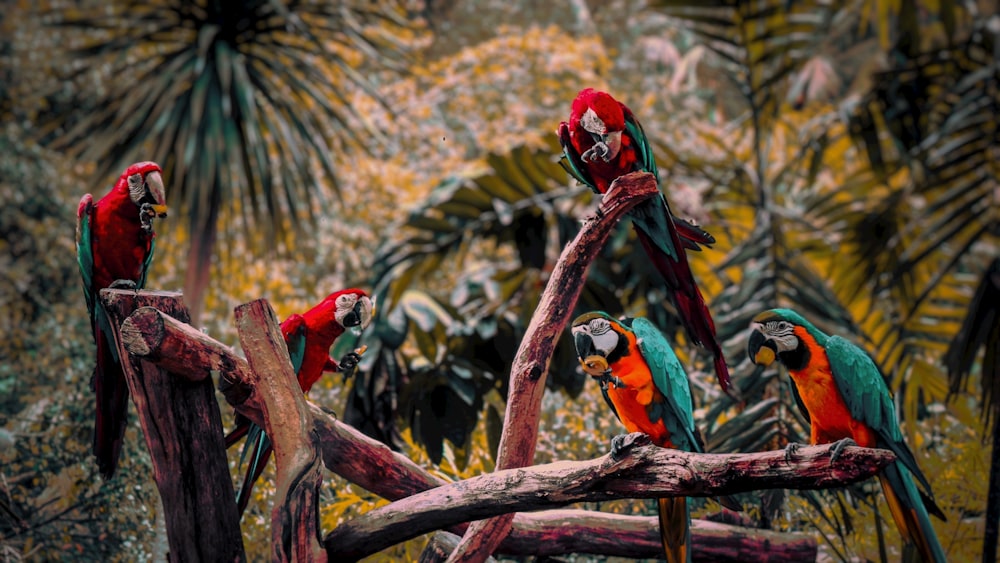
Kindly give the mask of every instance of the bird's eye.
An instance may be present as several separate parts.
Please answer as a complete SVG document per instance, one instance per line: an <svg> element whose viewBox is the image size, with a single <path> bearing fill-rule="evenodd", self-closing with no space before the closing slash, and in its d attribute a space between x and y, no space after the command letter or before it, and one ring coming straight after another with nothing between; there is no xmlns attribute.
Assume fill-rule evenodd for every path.
<svg viewBox="0 0 1000 563"><path fill-rule="evenodd" d="M350 304L353 302L352 295L346 294L337 297L336 302L339 305L345 306Z"/></svg>

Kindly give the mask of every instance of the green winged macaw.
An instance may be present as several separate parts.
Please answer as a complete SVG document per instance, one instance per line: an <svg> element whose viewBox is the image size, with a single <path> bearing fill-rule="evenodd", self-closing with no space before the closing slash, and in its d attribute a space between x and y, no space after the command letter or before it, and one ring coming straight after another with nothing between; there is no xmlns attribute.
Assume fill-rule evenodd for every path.
<svg viewBox="0 0 1000 563"><path fill-rule="evenodd" d="M560 123L558 133L565 157L563 164L570 174L599 194L606 193L613 181L623 175L636 171L650 172L660 181L650 144L640 124L629 108L605 92L586 87L573 99L569 121ZM713 356L717 378L724 391L728 390L730 378L711 314L695 281L687 259L686 250L700 250L700 245L710 245L716 241L713 236L699 227L673 215L663 194L636 206L629 214L641 245L665 281L669 295L692 342L706 347Z"/></svg>
<svg viewBox="0 0 1000 563"><path fill-rule="evenodd" d="M125 431L129 391L113 336L109 318L99 299L99 291L104 288L117 287L140 289L144 287L154 251L155 235L152 224L153 217L166 217L165 195L160 166L153 162L139 162L128 167L107 194L95 203L91 194L84 195L78 206L76 236L77 256L97 354L96 366L91 381L96 397L96 413L93 448L102 477L111 478L116 470Z"/></svg>
<svg viewBox="0 0 1000 563"><path fill-rule="evenodd" d="M634 318L630 325L615 319L603 312L589 312L578 317L572 322L571 330L579 359L585 372L600 381L603 395L614 413L629 432L647 433L653 443L661 447L701 453L703 446L693 420L693 401L686 372L664 335L646 318ZM669 563L690 562L690 514L686 497L658 498L661 540ZM722 498L720 502L736 511L742 509L732 499Z"/></svg>
<svg viewBox="0 0 1000 563"><path fill-rule="evenodd" d="M293 314L279 325L300 387L305 394L321 378L323 373L341 371L349 375L361 360L358 352L348 352L338 364L328 353L338 337L348 328L359 327L363 330L370 324L374 310L374 304L363 290L351 288L332 293L318 304L303 314ZM252 450L246 475L237 494L237 502L240 515L245 511L253 486L266 466L273 450L270 441L261 428L242 415L237 414L235 428L224 438L227 449L246 435L247 439L241 454L241 465Z"/></svg>
<svg viewBox="0 0 1000 563"><path fill-rule="evenodd" d="M904 554L912 553L915 548L924 562L944 562L946 558L929 518L928 512L944 520L944 514L934 501L929 483L919 467L899 428L891 394L878 367L863 350L842 337L826 335L800 315L790 309L771 309L752 318L748 347L749 358L757 365L770 366L776 359L787 368L793 381L797 402L811 423L810 444L836 443L830 461L835 460L845 446L854 444L864 447L890 449L898 458L878 475L892 515L904 541ZM914 475L927 493L922 495L913 481ZM799 444L789 444L790 456Z"/></svg>

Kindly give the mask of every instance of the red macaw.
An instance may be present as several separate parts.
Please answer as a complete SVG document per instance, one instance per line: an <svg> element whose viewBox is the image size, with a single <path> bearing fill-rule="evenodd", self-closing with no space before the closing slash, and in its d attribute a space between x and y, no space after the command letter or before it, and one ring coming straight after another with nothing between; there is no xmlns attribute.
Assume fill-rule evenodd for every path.
<svg viewBox="0 0 1000 563"><path fill-rule="evenodd" d="M356 327L366 328L371 321L374 310L373 302L363 290L351 288L332 293L317 305L303 314L292 314L280 326L301 390L306 394L324 373L342 371L349 375L361 359L357 352L347 352L339 364L328 354L334 342L347 328ZM241 487L237 494L237 501L240 515L245 511L254 484L266 466L273 450L270 441L261 428L242 415L237 414L235 427L225 439L227 449L244 436L248 435L241 457L241 465L250 450L254 451Z"/></svg>
<svg viewBox="0 0 1000 563"><path fill-rule="evenodd" d="M786 309L773 309L759 314L752 319L748 348L749 358L757 365L767 366L778 360L787 368L793 382L797 402L811 423L810 444L835 443L830 462L835 461L843 447L854 444L864 447L890 449L898 458L878 475L892 515L904 540L904 555L915 550L926 563L946 562L942 547L931 524L928 512L944 520L945 515L933 500L930 484L919 468L899 429L891 394L877 366L864 351L844 338L826 335L796 312ZM928 493L923 496L914 484L914 476ZM791 456L799 444L790 443L787 455Z"/></svg>
<svg viewBox="0 0 1000 563"><path fill-rule="evenodd" d="M95 203L91 194L84 195L79 204L76 236L78 261L94 339L97 349L97 361L91 383L96 395L96 415L93 450L104 478L111 478L116 470L125 431L129 390L113 339L109 319L99 299L99 289L110 287L144 288L156 241L151 221L155 217L165 217L167 213L161 168L154 162L140 162L130 166L124 171L108 194Z"/></svg>
<svg viewBox="0 0 1000 563"><path fill-rule="evenodd" d="M636 171L648 171L659 179L651 148L641 126L630 109L607 93L588 88L581 91L573 101L569 121L561 123L558 132L569 173L600 195L606 193L613 181L624 174ZM700 250L700 246L715 243L714 237L694 224L673 216L663 195L635 207L629 214L641 244L666 283L669 295L692 341L707 348L713 354L716 376L723 390L728 390L730 377L711 314L694 279L685 250Z"/></svg>
<svg viewBox="0 0 1000 563"><path fill-rule="evenodd" d="M657 446L701 453L704 448L693 418L693 401L686 371L663 334L646 318L637 318L622 323L604 312L596 311L581 315L572 322L571 330L579 359L585 372L599 381L605 400L628 431L646 433ZM690 514L686 497L658 498L658 509L661 539L668 563L689 563L691 559ZM732 510L741 510L740 504L724 496L719 501ZM614 456L620 436L611 441Z"/></svg>

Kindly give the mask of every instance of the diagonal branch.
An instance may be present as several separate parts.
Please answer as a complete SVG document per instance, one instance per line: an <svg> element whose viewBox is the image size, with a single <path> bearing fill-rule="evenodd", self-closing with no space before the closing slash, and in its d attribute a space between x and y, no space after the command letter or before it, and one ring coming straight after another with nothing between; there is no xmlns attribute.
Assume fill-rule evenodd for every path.
<svg viewBox="0 0 1000 563"><path fill-rule="evenodd" d="M659 194L655 177L648 173L631 173L615 180L603 200L596 220L587 221L579 233L564 249L553 271L520 344L511 368L508 397L496 463L497 471L530 465L534 456L538 431L541 400L545 389L545 379L554 348L572 313L583 286L587 268L597 256L620 219L636 205ZM472 523L448 562L482 561L492 553L510 532L514 514L510 513L493 519Z"/></svg>
<svg viewBox="0 0 1000 563"><path fill-rule="evenodd" d="M870 477L896 458L887 450L851 448L850 454L831 465L829 456L830 446L803 447L790 463L783 450L748 454L697 454L653 446L646 435L637 433L626 436L631 444L624 453L619 451L588 461L564 461L525 468L498 471L439 487L378 508L339 526L324 539L332 560L356 560L427 532L452 526L460 522L520 511L529 511L562 506L576 502L596 502L628 498L648 498L670 496L712 496L775 488L810 489L841 486Z"/></svg>

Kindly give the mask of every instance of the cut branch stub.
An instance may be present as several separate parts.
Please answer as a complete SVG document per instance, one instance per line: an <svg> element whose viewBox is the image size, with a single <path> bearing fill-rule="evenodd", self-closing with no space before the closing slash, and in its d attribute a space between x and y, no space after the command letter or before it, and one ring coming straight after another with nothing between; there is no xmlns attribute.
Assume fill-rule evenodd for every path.
<svg viewBox="0 0 1000 563"><path fill-rule="evenodd" d="M535 451L541 401L545 386L545 379L554 348L572 313L583 287L587 268L597 256L620 219L636 205L659 194L655 177L651 173L637 172L617 178L604 197L597 217L586 221L579 233L564 249L545 288L516 354L511 370L508 397L496 464L498 470L522 467L531 464ZM510 532L513 514L506 514L487 521L474 522L470 527L448 562L469 561L484 561Z"/></svg>
<svg viewBox="0 0 1000 563"><path fill-rule="evenodd" d="M263 412L264 429L273 446L276 469L276 492L272 514L272 559L276 561L326 561L326 554L319 543L318 500L322 477L322 465L317 453L311 413L299 386L274 312L266 300L259 299L235 308L236 328L250 368L250 384L255 390Z"/></svg>
<svg viewBox="0 0 1000 563"><path fill-rule="evenodd" d="M811 489L841 486L870 477L895 459L891 451L852 447L844 449L838 463L830 464L830 446L805 447L799 450L791 461L786 461L784 450L747 454L697 454L654 446L646 441L637 441L616 460L610 455L587 461L564 461L525 468L499 471L438 487L373 510L339 526L324 539L330 559L357 560L400 542L437 529L445 529L464 521L490 517L500 514L559 507L576 502L596 502L627 498L649 498L671 496L714 496L774 488Z"/></svg>

